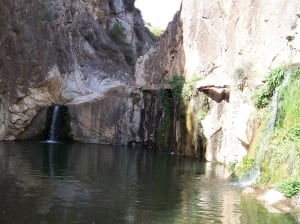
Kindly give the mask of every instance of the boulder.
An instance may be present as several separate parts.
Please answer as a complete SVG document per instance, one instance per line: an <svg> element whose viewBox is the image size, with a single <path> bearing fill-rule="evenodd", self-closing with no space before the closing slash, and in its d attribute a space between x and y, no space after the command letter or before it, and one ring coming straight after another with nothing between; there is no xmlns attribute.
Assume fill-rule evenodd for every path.
<svg viewBox="0 0 300 224"><path fill-rule="evenodd" d="M86 143L109 144L126 144L129 142L142 142L142 138L140 135L139 131L141 123L141 111L143 107L142 95L140 90L129 90L125 85L120 85L108 90L103 94L92 94L76 98L67 104L65 105L68 107L71 119L71 130L73 138Z"/></svg>

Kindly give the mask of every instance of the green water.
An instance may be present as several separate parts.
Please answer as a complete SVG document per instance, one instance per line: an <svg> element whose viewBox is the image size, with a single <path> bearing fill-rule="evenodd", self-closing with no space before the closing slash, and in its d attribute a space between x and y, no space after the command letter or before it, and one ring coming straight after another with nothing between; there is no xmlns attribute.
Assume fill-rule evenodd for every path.
<svg viewBox="0 0 300 224"><path fill-rule="evenodd" d="M222 178L222 167L189 159L179 158L173 155L148 151L138 147L132 148L84 144L59 144L20 142L7 143L3 142L0 146L0 224L32 224L36 223L47 224L73 223L84 224L128 223L145 224L201 223L256 224L283 224L296 223L288 216L268 213L265 209L250 198L241 195L241 190Z"/></svg>

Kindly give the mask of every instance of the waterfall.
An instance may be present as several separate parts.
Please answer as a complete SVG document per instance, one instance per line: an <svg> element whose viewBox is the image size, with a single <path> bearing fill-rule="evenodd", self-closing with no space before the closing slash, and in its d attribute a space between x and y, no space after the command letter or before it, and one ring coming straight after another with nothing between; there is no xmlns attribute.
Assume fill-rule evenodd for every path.
<svg viewBox="0 0 300 224"><path fill-rule="evenodd" d="M49 133L48 138L48 142L55 142L57 140L58 136L58 130L60 119L59 115L60 113L60 105L54 105L53 109L52 114L51 120Z"/></svg>
<svg viewBox="0 0 300 224"><path fill-rule="evenodd" d="M266 138L275 125L276 123L278 110L279 98L279 94L280 90L288 85L291 76L291 72L287 72L285 77L281 84L276 88L271 100L270 107L269 105L270 117L268 123L267 123L265 131L263 132L263 136L262 140L259 145L259 150L255 160L254 165L246 174L244 179L240 181L239 185L246 186L253 184L256 181L260 174L260 167L265 151L264 149L266 144L267 138Z"/></svg>
<svg viewBox="0 0 300 224"><path fill-rule="evenodd" d="M277 117L278 108L279 100L279 94L280 90L288 85L290 79L291 73L292 72L287 72L287 74L282 83L276 88L273 96L272 99L270 107L271 115L268 124L266 128L266 134L267 134L272 130L275 125Z"/></svg>

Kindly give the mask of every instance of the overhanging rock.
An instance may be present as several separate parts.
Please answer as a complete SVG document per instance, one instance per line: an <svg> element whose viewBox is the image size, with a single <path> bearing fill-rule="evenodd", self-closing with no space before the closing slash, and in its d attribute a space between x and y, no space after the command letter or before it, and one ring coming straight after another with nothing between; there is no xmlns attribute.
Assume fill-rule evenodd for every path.
<svg viewBox="0 0 300 224"><path fill-rule="evenodd" d="M230 85L226 83L215 80L208 79L206 80L202 80L197 82L196 85L196 89L201 92L205 93L208 97L215 101L219 103L220 102L223 100L224 100L227 102L229 102L230 94Z"/></svg>

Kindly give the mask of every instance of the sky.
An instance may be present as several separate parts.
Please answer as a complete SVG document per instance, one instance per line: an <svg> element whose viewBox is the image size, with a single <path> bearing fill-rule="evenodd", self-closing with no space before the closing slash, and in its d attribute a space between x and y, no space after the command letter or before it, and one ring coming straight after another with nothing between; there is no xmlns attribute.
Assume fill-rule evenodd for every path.
<svg viewBox="0 0 300 224"><path fill-rule="evenodd" d="M141 11L144 21L147 22L151 23L154 27L159 27L165 29L170 21L172 21L174 15L180 8L181 0L135 0L135 7L139 9Z"/></svg>

